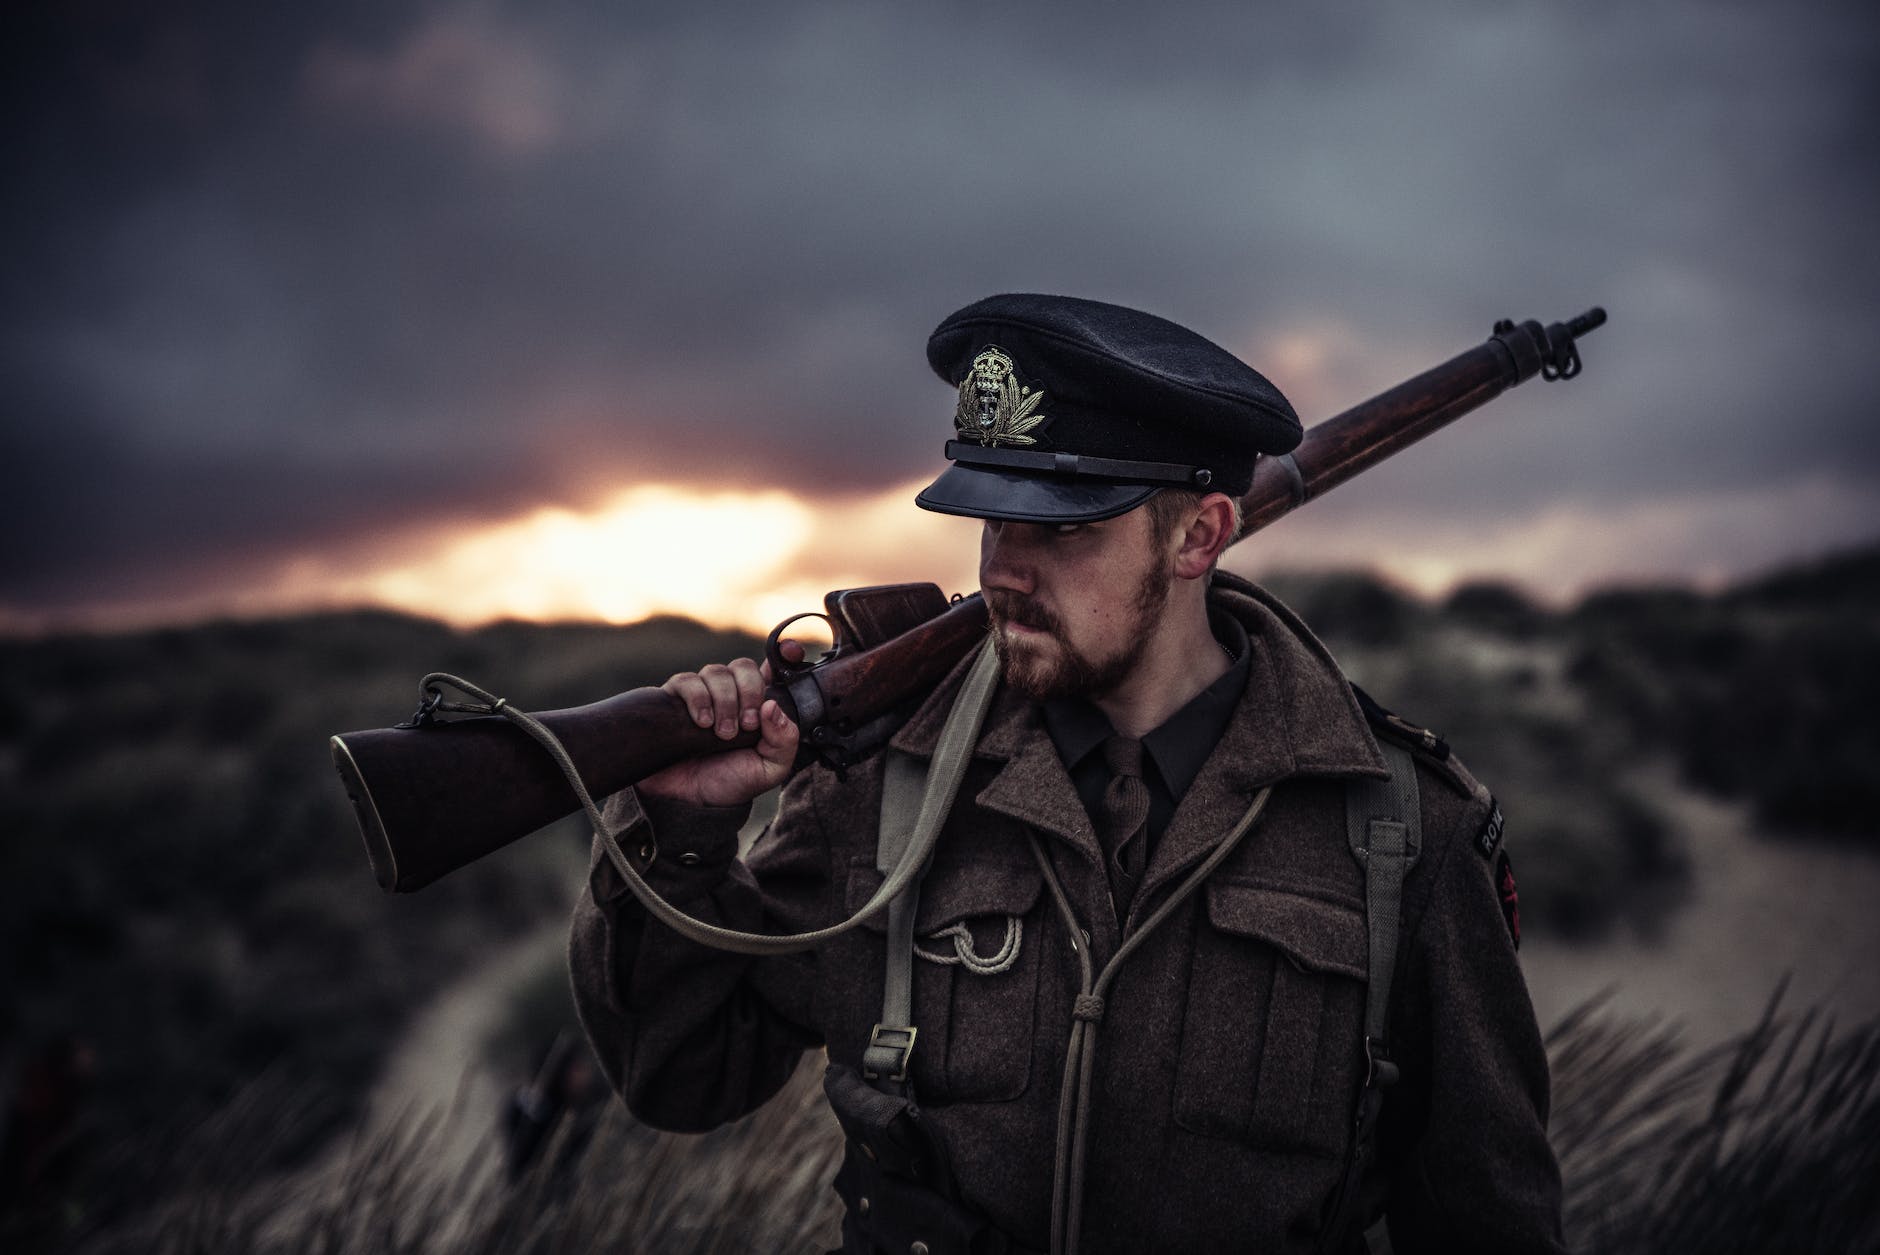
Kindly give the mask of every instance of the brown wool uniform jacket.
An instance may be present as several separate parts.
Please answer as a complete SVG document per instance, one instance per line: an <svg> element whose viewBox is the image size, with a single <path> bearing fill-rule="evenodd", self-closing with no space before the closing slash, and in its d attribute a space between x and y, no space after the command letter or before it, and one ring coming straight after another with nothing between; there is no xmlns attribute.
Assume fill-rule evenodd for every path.
<svg viewBox="0 0 1880 1255"><path fill-rule="evenodd" d="M1102 967L1124 934L1210 851L1263 785L1275 786L1264 817L1224 864L1126 963L1111 989L1097 1053L1083 1237L1085 1252L1311 1251L1341 1176L1363 1072L1362 1025L1367 964L1363 875L1346 842L1345 782L1386 771L1370 726L1328 652L1287 609L1253 586L1223 575L1211 595L1246 626L1254 658L1235 717L1156 845L1128 922L1114 919L1096 835L1032 702L1000 690L920 891L917 937L964 922L983 956L999 950L1009 916L1023 921L1018 961L998 976L914 959L914 1093L948 1144L964 1196L1022 1245L1047 1247L1058 1097L1078 980L1076 962L1025 835L1039 833ZM1403 1070L1380 1122L1381 1174L1367 1191L1384 1201L1396 1252L1558 1252L1559 1174L1546 1137L1548 1064L1488 863L1472 844L1489 816L1489 794L1456 763L1418 756L1423 853L1407 879L1391 1015L1392 1054ZM571 964L577 1003L605 1073L641 1120L670 1130L705 1130L749 1112L775 1094L807 1048L856 1066L882 1008L883 925L855 929L811 954L756 959L707 950L649 921L599 851L572 925ZM736 838L745 810L685 808L616 794L606 815L631 858L652 835L659 851L647 878L667 898L702 919L749 931L792 932L827 927L863 904L882 880L874 865L882 779L880 755L838 779L815 765L787 784L776 820L739 861ZM964 671L963 665L892 739L895 749L930 757Z"/></svg>

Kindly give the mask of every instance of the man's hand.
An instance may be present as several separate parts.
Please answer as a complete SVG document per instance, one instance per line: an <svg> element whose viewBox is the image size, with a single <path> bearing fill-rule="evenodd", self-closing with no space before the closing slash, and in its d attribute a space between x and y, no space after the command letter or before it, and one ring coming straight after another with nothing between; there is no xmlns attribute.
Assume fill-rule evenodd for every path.
<svg viewBox="0 0 1880 1255"><path fill-rule="evenodd" d="M662 688L682 700L700 728L714 728L719 739L731 740L741 732L759 731L761 739L757 745L682 762L643 780L636 787L639 793L702 806L741 806L786 780L797 753L800 732L775 701L762 698L770 680L770 666L745 658L671 676ZM789 662L801 661L803 650L795 641L784 641L780 646Z"/></svg>

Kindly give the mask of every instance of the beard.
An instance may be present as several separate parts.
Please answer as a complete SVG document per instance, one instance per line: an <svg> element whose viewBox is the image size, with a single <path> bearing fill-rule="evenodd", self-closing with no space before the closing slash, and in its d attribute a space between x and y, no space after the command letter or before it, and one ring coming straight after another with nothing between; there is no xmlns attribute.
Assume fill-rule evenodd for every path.
<svg viewBox="0 0 1880 1255"><path fill-rule="evenodd" d="M1095 699L1115 691L1135 668L1164 613L1170 593L1174 557L1152 562L1139 582L1131 605L1136 618L1119 649L1106 656L1091 655L1075 647L1066 636L1060 619L1046 605L1005 590L990 589L983 591L990 613L993 645L999 658L1004 682L1025 696L1038 701L1075 697ZM1005 630L1010 623L1038 630L1043 637L1017 637Z"/></svg>

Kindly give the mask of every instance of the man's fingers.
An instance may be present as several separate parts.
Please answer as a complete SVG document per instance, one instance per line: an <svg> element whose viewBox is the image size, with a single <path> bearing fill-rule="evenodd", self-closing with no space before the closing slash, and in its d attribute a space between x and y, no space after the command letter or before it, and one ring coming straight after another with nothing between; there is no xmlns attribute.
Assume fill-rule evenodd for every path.
<svg viewBox="0 0 1880 1255"><path fill-rule="evenodd" d="M781 778L795 761L799 742L799 732L795 724L786 716L778 703L774 699L764 701L760 710L761 738L756 748L758 754L772 769L771 774Z"/></svg>
<svg viewBox="0 0 1880 1255"><path fill-rule="evenodd" d="M752 659L740 658L727 665L737 685L739 712L738 716L740 728L745 731L757 730L759 723L759 709L766 685L758 665Z"/></svg>
<svg viewBox="0 0 1880 1255"><path fill-rule="evenodd" d="M739 704L738 685L729 668L720 664L713 664L702 669L699 674L711 697L714 730L720 739L730 739L737 734Z"/></svg>
<svg viewBox="0 0 1880 1255"><path fill-rule="evenodd" d="M801 643L785 638L778 643L779 651L787 661L794 663L802 661L806 652ZM770 662L767 657L760 667L760 674L763 684L767 687L773 678Z"/></svg>
<svg viewBox="0 0 1880 1255"><path fill-rule="evenodd" d="M760 730L760 708L769 680L769 667L741 657L726 664L712 664L695 671L671 676L663 687L683 702L697 726L713 729L720 739L732 739L741 731ZM801 661L803 648L794 642L784 642L784 655L793 661Z"/></svg>
<svg viewBox="0 0 1880 1255"><path fill-rule="evenodd" d="M698 674L689 672L673 675L663 687L682 701L696 724L702 728L712 727L714 717L710 692Z"/></svg>

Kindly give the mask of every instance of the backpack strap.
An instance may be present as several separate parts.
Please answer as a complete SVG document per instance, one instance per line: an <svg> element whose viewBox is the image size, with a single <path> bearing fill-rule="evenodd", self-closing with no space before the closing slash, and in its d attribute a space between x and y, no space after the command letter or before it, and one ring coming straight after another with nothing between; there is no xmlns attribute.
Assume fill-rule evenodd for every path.
<svg viewBox="0 0 1880 1255"><path fill-rule="evenodd" d="M1358 1216L1362 1180L1375 1155L1376 1126L1387 1089L1398 1080L1398 1068L1389 1056L1388 1011L1398 949L1404 880L1421 851L1420 811L1415 761L1410 751L1389 739L1378 739L1391 774L1389 780L1359 779L1347 786L1346 805L1348 844L1365 873L1368 970L1364 1036L1366 1079L1358 1101L1346 1170L1320 1249L1340 1251Z"/></svg>
<svg viewBox="0 0 1880 1255"><path fill-rule="evenodd" d="M886 751L876 865L885 877L900 864L918 829L931 846L958 790L968 760L997 687L999 665L993 650L987 645L954 702L930 762L896 750ZM918 1032L912 1022L911 993L915 918L924 864L889 904L886 923L883 1008L862 1058L862 1076L877 1088L899 1097L906 1094L909 1062Z"/></svg>
<svg viewBox="0 0 1880 1255"><path fill-rule="evenodd" d="M1347 837L1353 854L1364 869L1366 885L1366 920L1369 956L1365 1025L1366 1047L1375 1062L1387 1051L1388 1008L1398 943L1404 878L1421 851L1420 812L1415 762L1410 751L1387 740L1379 743L1391 772L1389 780L1361 779L1352 783L1347 792Z"/></svg>

